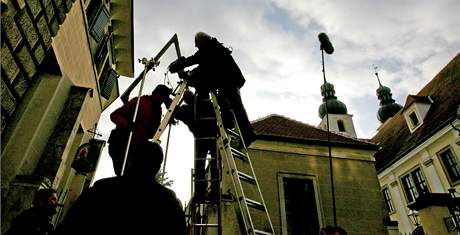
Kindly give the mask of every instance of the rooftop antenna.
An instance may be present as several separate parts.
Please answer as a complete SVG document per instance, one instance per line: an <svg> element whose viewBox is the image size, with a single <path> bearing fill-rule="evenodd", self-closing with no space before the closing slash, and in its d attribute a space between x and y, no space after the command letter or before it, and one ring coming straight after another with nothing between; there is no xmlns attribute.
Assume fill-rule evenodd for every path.
<svg viewBox="0 0 460 235"><path fill-rule="evenodd" d="M380 88L382 85L378 75L378 70L377 72L378 68L375 64L371 65L373 66L375 77L376 75Z"/></svg>

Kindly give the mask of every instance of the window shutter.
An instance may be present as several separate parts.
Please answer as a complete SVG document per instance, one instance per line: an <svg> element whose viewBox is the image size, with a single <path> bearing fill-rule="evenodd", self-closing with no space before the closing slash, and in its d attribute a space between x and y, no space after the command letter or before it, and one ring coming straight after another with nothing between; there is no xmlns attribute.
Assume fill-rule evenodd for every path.
<svg viewBox="0 0 460 235"><path fill-rule="evenodd" d="M119 76L112 68L107 74L107 75L102 85L101 92L101 96L107 99L109 99L111 95L113 87L116 81L116 80Z"/></svg>
<svg viewBox="0 0 460 235"><path fill-rule="evenodd" d="M106 8L107 7L102 6L101 7L97 15L95 20L94 20L90 30L90 32L94 39L98 42L103 38L105 26L106 26L109 20L110 16L110 14Z"/></svg>

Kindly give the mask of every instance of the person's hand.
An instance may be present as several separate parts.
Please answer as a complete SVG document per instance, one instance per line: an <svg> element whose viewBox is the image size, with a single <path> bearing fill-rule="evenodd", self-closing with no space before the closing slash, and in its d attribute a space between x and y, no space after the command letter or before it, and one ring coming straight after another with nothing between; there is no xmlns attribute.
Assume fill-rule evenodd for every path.
<svg viewBox="0 0 460 235"><path fill-rule="evenodd" d="M171 63L168 67L168 68L171 73L175 73L178 72L184 68L183 63L185 59L185 57L179 57L179 58Z"/></svg>

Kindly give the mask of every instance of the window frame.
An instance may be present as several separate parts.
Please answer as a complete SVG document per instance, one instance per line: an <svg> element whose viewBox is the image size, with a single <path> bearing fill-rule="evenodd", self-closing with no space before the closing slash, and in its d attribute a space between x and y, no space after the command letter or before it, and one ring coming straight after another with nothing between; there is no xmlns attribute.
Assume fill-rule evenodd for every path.
<svg viewBox="0 0 460 235"><path fill-rule="evenodd" d="M422 195L430 192L430 189L425 176L422 170L421 166L418 166L413 168L406 173L400 176L400 181L402 190L404 194L404 196L408 205L415 203L418 198ZM421 177L422 181L419 181ZM406 184L407 181L410 184ZM409 198L413 198L413 200L409 200L411 199Z"/></svg>
<svg viewBox="0 0 460 235"><path fill-rule="evenodd" d="M317 176L311 175L291 173L282 172L278 172L278 188L279 192L280 214L282 232L281 235L288 235L287 229L287 225L286 206L285 201L283 179L286 178L290 178L306 180L311 180L313 184L315 199L317 211L317 215L320 228L324 226L324 218L322 206L319 189L318 180Z"/></svg>
<svg viewBox="0 0 460 235"><path fill-rule="evenodd" d="M413 127L417 127L420 123L420 121L418 117L416 112L414 110L412 113L411 111L408 115L410 121Z"/></svg>
<svg viewBox="0 0 460 235"><path fill-rule="evenodd" d="M421 115L417 109L415 104L412 104L410 108L405 111L404 112L404 117L409 128L411 133L415 132L419 127L423 125L423 120L421 117ZM416 125L414 123L412 118L411 117L413 114L414 116L418 122Z"/></svg>
<svg viewBox="0 0 460 235"><path fill-rule="evenodd" d="M387 186L385 186L381 191L383 195L386 206L387 209L389 214L395 213L396 211L396 209L393 202L392 197L390 190L391 189Z"/></svg>
<svg viewBox="0 0 460 235"><path fill-rule="evenodd" d="M450 152L450 154L455 161L456 164L451 166L457 167L460 173L460 162L457 156L453 150L451 146L447 146L449 147L444 148L438 152L437 153L440 163L446 176L451 186L455 186L460 184L460 176L458 176L458 179L454 181L451 177L450 172L449 174L450 171L444 162L442 154L447 153L445 152Z"/></svg>

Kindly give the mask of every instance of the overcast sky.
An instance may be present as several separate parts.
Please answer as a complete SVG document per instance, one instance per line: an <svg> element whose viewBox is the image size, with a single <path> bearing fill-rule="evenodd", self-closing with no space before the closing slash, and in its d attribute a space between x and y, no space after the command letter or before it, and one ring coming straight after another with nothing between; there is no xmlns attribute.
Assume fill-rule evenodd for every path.
<svg viewBox="0 0 460 235"><path fill-rule="evenodd" d="M379 103L375 93L378 83L374 74L373 63L377 66L382 84L391 88L393 96L397 103L404 105L407 94L415 94L445 66L460 50L460 28L459 21L460 3L456 0L361 1L357 0L344 1L294 0L172 0L166 1L134 0L134 43L135 75L140 74L144 68L136 59L153 57L174 34L178 35L182 55L188 56L194 53L194 36L196 32L203 31L215 37L226 46L233 49L233 55L246 79L246 84L241 90L242 98L250 119L255 120L274 113L316 126L320 123L318 109L322 101L320 87L323 82L321 68L321 53L317 36L321 32L327 33L336 51L331 55L325 55L326 78L328 82L334 84L337 98L346 104L348 113L352 115L358 138L371 138L380 124L376 117ZM181 124L172 128L167 165L168 176L174 180L173 188L182 201L188 201L190 193L190 174L193 163L193 138L185 126ZM176 75L167 75L165 80L166 66L176 58L172 48L161 58L160 67L147 75L144 93L150 93L155 86L169 80L171 86L175 86L178 80ZM103 113L98 128L106 140L113 126L107 116L122 104L118 100ZM112 165L105 151L96 174L96 179L113 175ZM121 77L119 81L121 94L134 79ZM138 96L137 90L130 97Z"/></svg>

